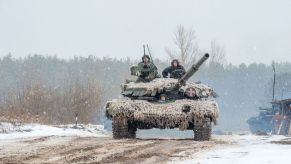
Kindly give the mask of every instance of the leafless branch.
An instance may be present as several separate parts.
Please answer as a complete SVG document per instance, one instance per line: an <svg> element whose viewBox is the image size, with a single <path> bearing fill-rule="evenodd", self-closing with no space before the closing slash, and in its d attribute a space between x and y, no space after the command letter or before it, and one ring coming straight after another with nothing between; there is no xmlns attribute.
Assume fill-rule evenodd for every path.
<svg viewBox="0 0 291 164"><path fill-rule="evenodd" d="M178 59L181 63L183 65L187 68L191 66L193 62L195 62L197 58L200 54L199 51L199 47L197 41L196 42L195 32L192 28L188 30L184 27L184 26L180 25L177 27L177 31L174 34L174 43L176 47L176 49L175 50L168 48L165 49L165 50L168 55L170 59Z"/></svg>
<svg viewBox="0 0 291 164"><path fill-rule="evenodd" d="M225 48L220 45L215 41L217 40L212 40L211 43L211 58L210 63L215 63L224 64L226 61L226 55Z"/></svg>

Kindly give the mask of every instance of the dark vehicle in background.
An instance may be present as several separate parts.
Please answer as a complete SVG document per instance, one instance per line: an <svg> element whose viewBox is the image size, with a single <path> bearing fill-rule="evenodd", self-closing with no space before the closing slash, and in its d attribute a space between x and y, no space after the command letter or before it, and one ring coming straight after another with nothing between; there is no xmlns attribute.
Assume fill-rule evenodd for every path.
<svg viewBox="0 0 291 164"><path fill-rule="evenodd" d="M262 133L268 133L280 135L291 135L291 99L286 99L282 100L275 100L271 102L272 106L271 108L259 108L261 111L258 116L249 118L247 122L252 133L257 133L255 134Z"/></svg>
<svg viewBox="0 0 291 164"><path fill-rule="evenodd" d="M259 108L260 112L258 116L252 117L247 120L248 125L249 123L249 128L252 133L271 133L272 129L271 122L274 115L273 110L272 108L261 108L261 107Z"/></svg>
<svg viewBox="0 0 291 164"><path fill-rule="evenodd" d="M290 94L287 99L283 99L283 89L282 92L282 96L281 100L276 100L275 97L275 89L276 77L275 64L273 63L272 65L274 73L273 76L273 97L271 103L271 108L259 108L261 111L258 116L249 118L247 121L248 125L249 123L249 128L252 133L260 134L261 133L268 133L280 135L291 135L291 101Z"/></svg>

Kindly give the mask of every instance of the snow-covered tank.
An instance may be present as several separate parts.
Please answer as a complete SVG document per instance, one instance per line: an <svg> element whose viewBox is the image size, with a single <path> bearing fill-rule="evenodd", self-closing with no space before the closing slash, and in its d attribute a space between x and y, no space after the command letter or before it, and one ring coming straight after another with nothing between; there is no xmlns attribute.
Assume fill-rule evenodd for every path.
<svg viewBox="0 0 291 164"><path fill-rule="evenodd" d="M205 140L209 140L211 136L212 123L216 124L219 112L218 106L215 101L208 99L210 97L216 97L216 95L212 88L204 84L188 82L187 81L209 57L209 54L205 54L202 58L187 71L180 79L166 78L157 78L147 83L139 82L130 82L121 85L122 89L121 94L125 97L121 99L114 99L106 103L106 114L107 118L112 119L112 124L113 138L117 139L122 138L135 138L137 129L145 129L158 128L162 129L169 128L178 128L181 130L194 130L194 140L200 141Z"/></svg>

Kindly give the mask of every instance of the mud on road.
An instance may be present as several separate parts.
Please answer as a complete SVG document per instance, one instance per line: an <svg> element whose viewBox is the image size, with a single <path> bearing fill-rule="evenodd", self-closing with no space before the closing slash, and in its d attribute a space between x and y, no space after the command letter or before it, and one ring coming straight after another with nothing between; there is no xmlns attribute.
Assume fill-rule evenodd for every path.
<svg viewBox="0 0 291 164"><path fill-rule="evenodd" d="M205 151L215 147L229 144L223 139L212 139L211 141L201 142L196 142L191 139L140 139L132 140L128 139L120 140L114 140L110 137L99 138L95 137L70 137L49 136L45 137L31 138L0 141L0 163L166 163L172 161L186 159L202 151Z"/></svg>

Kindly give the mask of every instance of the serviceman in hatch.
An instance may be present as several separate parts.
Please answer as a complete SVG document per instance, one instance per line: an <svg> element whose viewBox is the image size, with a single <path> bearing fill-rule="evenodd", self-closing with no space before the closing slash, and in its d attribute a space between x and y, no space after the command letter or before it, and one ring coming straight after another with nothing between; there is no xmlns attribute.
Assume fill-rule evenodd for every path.
<svg viewBox="0 0 291 164"><path fill-rule="evenodd" d="M186 72L183 66L181 65L180 64L178 60L176 59L174 59L173 61L172 59L171 66L168 67L163 70L162 74L164 78L167 78L170 73L170 78L173 78L178 79L182 77Z"/></svg>
<svg viewBox="0 0 291 164"><path fill-rule="evenodd" d="M166 101L166 94L162 94L161 93L160 98L158 102L163 103L167 102Z"/></svg>
<svg viewBox="0 0 291 164"><path fill-rule="evenodd" d="M156 66L152 63L150 58L149 55L144 55L142 58L142 62L139 63L137 68L140 74L138 80L137 78L137 82L148 82L154 79L158 76L158 71Z"/></svg>

